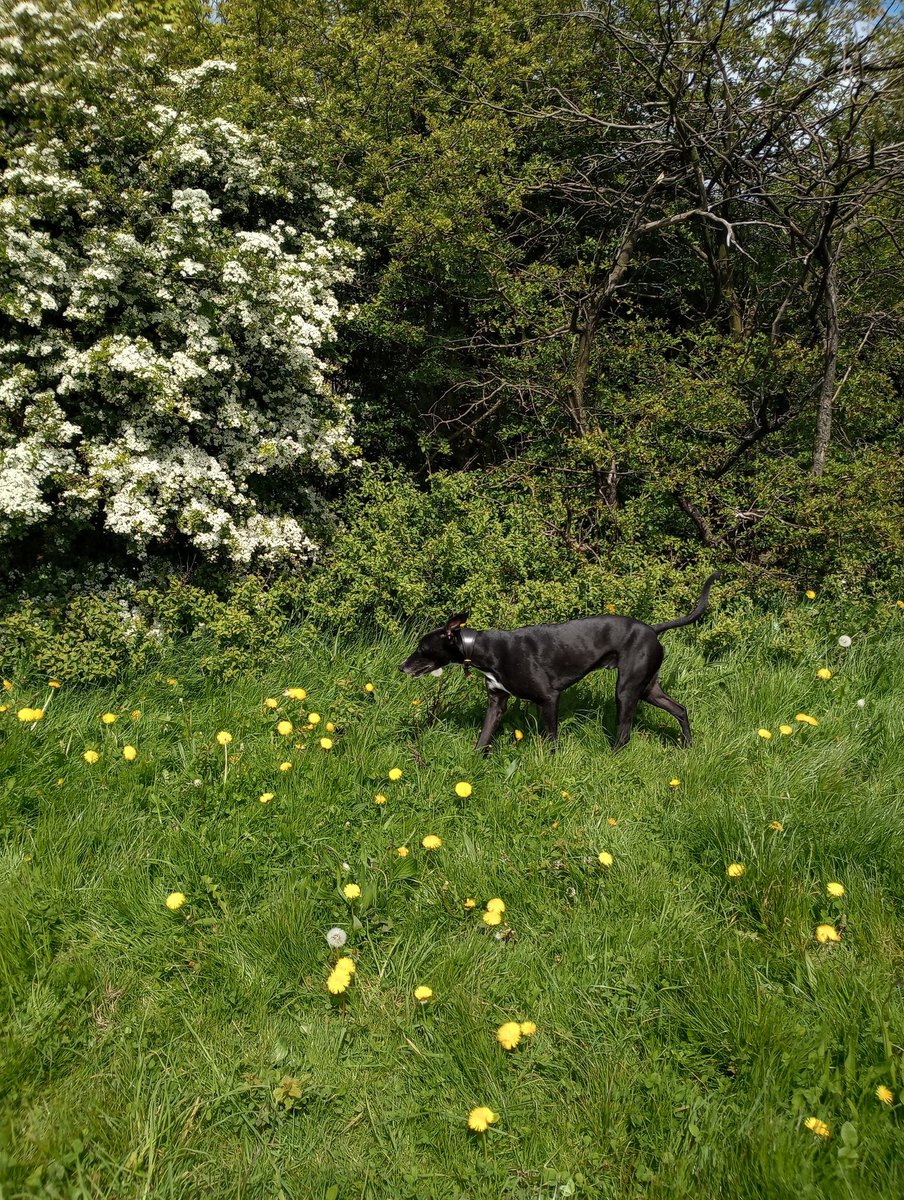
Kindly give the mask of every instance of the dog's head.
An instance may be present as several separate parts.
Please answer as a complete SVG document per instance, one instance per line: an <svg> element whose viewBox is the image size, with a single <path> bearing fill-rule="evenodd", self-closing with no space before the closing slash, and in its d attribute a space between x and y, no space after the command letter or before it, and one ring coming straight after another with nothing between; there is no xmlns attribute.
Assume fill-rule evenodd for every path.
<svg viewBox="0 0 904 1200"><path fill-rule="evenodd" d="M417 678L454 662L463 662L463 657L454 635L456 630L466 623L469 614L465 613L452 615L445 625L427 634L421 638L416 649L400 666L400 670L413 678Z"/></svg>

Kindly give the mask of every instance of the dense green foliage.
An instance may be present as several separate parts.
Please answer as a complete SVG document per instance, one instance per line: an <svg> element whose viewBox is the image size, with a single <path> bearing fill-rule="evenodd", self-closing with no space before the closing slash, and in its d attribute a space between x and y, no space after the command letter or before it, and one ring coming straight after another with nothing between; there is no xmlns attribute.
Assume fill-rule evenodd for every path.
<svg viewBox="0 0 904 1200"><path fill-rule="evenodd" d="M795 574L831 571L850 586L892 575L901 549L901 300L904 294L895 203L901 172L900 26L890 17L858 48L868 79L851 91L840 48L856 37L857 6L765 10L753 4L575 6L532 0L457 5L430 0L344 5L223 0L223 24L201 26L209 46L242 62L250 109L286 132L317 127L326 170L358 199L366 254L358 279L359 318L347 329L347 374L358 396L359 439L372 459L390 457L420 477L441 467L478 469L507 464L502 488L519 489L531 473L554 477L558 526L600 551L626 539L642 555L675 565L695 545L722 558ZM835 408L826 462L814 466L824 390ZM826 348L837 325L837 360Z"/></svg>
<svg viewBox="0 0 904 1200"><path fill-rule="evenodd" d="M829 614L819 600L785 612L714 663L701 654L702 626L669 634L664 681L688 706L698 743L681 752L669 717L646 709L630 747L611 756L612 677L594 674L568 695L559 754L549 757L529 712L513 706L488 761L471 755L483 689L476 679L399 680L405 640L340 643L308 633L273 654L258 649L225 688L191 643L112 685L56 691L38 725L16 721L15 709L48 701L44 677L15 675L0 714L0 1022L0 1191L10 1199L277 1197L295 1200L517 1200L639 1197L854 1200L901 1195L904 1178L901 1114L902 944L902 653L898 608ZM344 1004L327 993L330 926L344 927L358 969ZM507 1054L495 1031L510 1019L535 1021L538 1032ZM467 1132L467 1112L488 1104L500 1117L485 1136ZM499 941L480 915L493 896L507 905ZM820 922L840 930L840 943L819 945L813 933ZM308 688L303 705L282 696L287 685ZM330 752L317 743L328 720L336 724ZM803 1124L809 1117L829 1126L827 1142ZM340 890L352 880L363 894L350 904ZM178 890L188 901L170 913L164 900ZM412 994L424 984L435 994L422 1008ZM427 833L443 840L432 854L420 847ZM882 1085L895 1094L890 1109L874 1093ZM309 708L322 716L314 732L304 728ZM474 791L460 800L453 787L463 779ZM743 878L725 876L731 862L745 865ZM287 738L275 726L283 717L296 727Z"/></svg>
<svg viewBox="0 0 904 1200"><path fill-rule="evenodd" d="M400 469L398 489L382 489L386 528L413 506L408 482L424 492L428 514L457 493L460 525L484 525L484 496L501 498L493 536L528 520L510 511L527 490L549 507L534 535L554 544L571 577L606 562L634 572L642 562L656 578L704 558L752 570L758 585L832 579L839 588L893 587L900 562L903 482L900 447L904 279L899 250L904 98L900 19L852 4L761 8L753 4L604 3L579 10L556 0L382 1L221 0L216 17L198 0L158 0L132 7L126 26L135 48L124 77L139 99L133 114L120 98L104 119L104 152L89 182L156 175L144 110L159 89L181 113L182 127L222 109L248 145L272 147L272 171L291 163L295 181L322 177L353 202L350 230L363 255L338 300L349 315L322 356L327 394L350 397L358 441L368 461ZM238 374L251 410L260 402L241 470L220 454L225 510L262 495L275 525L304 509L325 564L364 544L377 492L354 472L317 483L317 495L256 467L255 441L274 416L264 386L295 387L272 362ZM157 449L140 454L139 506L129 486L91 491L92 558L126 568L110 529L141 527L141 547L187 574L223 547L216 496L196 530L194 502ZM107 61L83 63L84 32L42 49L27 5L9 7L27 52L7 48L21 90L34 77L29 121L4 109L5 178L16 205L40 177L14 161L22 146L51 144L91 121L73 101ZM12 523L68 504L79 489L76 444L32 462L31 441L49 435L15 410L7 418L13 472L4 509ZM59 569L58 522L49 522L49 545L25 533L11 549L14 591L24 584L39 552ZM110 385L103 394L111 427L129 426L135 395ZM119 294L91 338L112 346L130 296ZM60 239L59 214L52 204L43 217L29 208L29 237ZM199 149L179 165L181 185L203 189L209 170ZM418 610L401 588L378 615L411 618ZM116 218L125 201L106 183L93 203ZM228 543L237 562L269 548L255 537ZM146 528L172 509L173 535L148 541ZM48 318L55 339L84 338L71 322ZM218 83L206 98L179 83L215 75ZM277 200L256 198L267 226L279 216ZM76 3L89 24L111 4ZM28 342L32 374L43 350L39 331ZM124 479L126 448L103 468ZM175 409L195 411L190 380ZM153 205L166 220L166 187L159 185ZM68 204L64 233L85 218ZM48 390L34 412L58 411ZM566 579L556 613L574 603ZM281 392L279 422L296 419ZM216 405L205 391L205 419L216 422ZM308 454L305 437L292 435L293 452ZM295 540L299 565L314 549ZM53 104L66 118L53 129ZM484 594L506 593L497 579Z"/></svg>

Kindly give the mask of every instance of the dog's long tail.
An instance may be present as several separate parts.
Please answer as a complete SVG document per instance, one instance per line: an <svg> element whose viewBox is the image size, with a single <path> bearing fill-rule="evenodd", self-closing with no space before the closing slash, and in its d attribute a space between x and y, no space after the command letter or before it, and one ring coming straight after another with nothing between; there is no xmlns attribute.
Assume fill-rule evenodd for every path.
<svg viewBox="0 0 904 1200"><path fill-rule="evenodd" d="M704 613L708 605L708 597L712 585L720 576L722 572L715 572L707 580L704 585L699 599L694 609L686 616L651 626L656 633L683 626L697 621Z"/></svg>

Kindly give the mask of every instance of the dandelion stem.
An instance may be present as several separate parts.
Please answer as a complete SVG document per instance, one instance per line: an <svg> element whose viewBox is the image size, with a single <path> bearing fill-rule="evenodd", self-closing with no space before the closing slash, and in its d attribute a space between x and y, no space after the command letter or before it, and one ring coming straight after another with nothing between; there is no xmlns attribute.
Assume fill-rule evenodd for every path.
<svg viewBox="0 0 904 1200"><path fill-rule="evenodd" d="M45 703L44 703L41 711L46 715L46 712L53 697L53 691L51 690ZM31 728L34 729L38 722L34 720L31 724Z"/></svg>
<svg viewBox="0 0 904 1200"><path fill-rule="evenodd" d="M438 713L445 676L442 676L434 693L428 713L428 724L435 724L439 718Z"/></svg>

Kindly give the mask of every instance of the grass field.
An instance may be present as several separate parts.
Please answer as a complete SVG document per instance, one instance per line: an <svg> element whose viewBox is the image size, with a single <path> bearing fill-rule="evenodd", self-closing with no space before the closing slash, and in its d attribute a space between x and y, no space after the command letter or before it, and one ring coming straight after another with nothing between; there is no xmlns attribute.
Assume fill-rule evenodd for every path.
<svg viewBox="0 0 904 1200"><path fill-rule="evenodd" d="M694 628L666 634L665 687L688 706L698 741L685 751L667 714L646 708L628 749L612 757L612 673L593 675L568 694L559 753L550 757L527 707L513 705L489 760L472 755L484 693L478 676L406 681L396 669L408 645L331 643L300 633L292 659L255 665L225 686L200 677L187 651L157 673L88 692L16 674L0 718L0 967L4 1004L0 1099L0 1196L100 1197L469 1200L577 1197L819 1198L904 1196L904 774L901 612L893 606L807 627L789 651L782 620L765 617L758 638L708 662L696 650ZM357 964L347 992L331 997L326 983L338 953ZM537 1024L511 1051L497 1041L497 1028L511 1020ZM467 1129L475 1105L499 1115L484 1134ZM344 950L331 950L325 933L336 925L349 934ZM492 898L506 904L498 926L481 918ZM15 715L52 697L39 723ZM833 926L841 941L817 942L819 924ZM336 725L329 751L318 744L328 721ZM167 895L182 892L186 904L170 912ZM282 695L289 686L308 690L303 702Z"/></svg>

